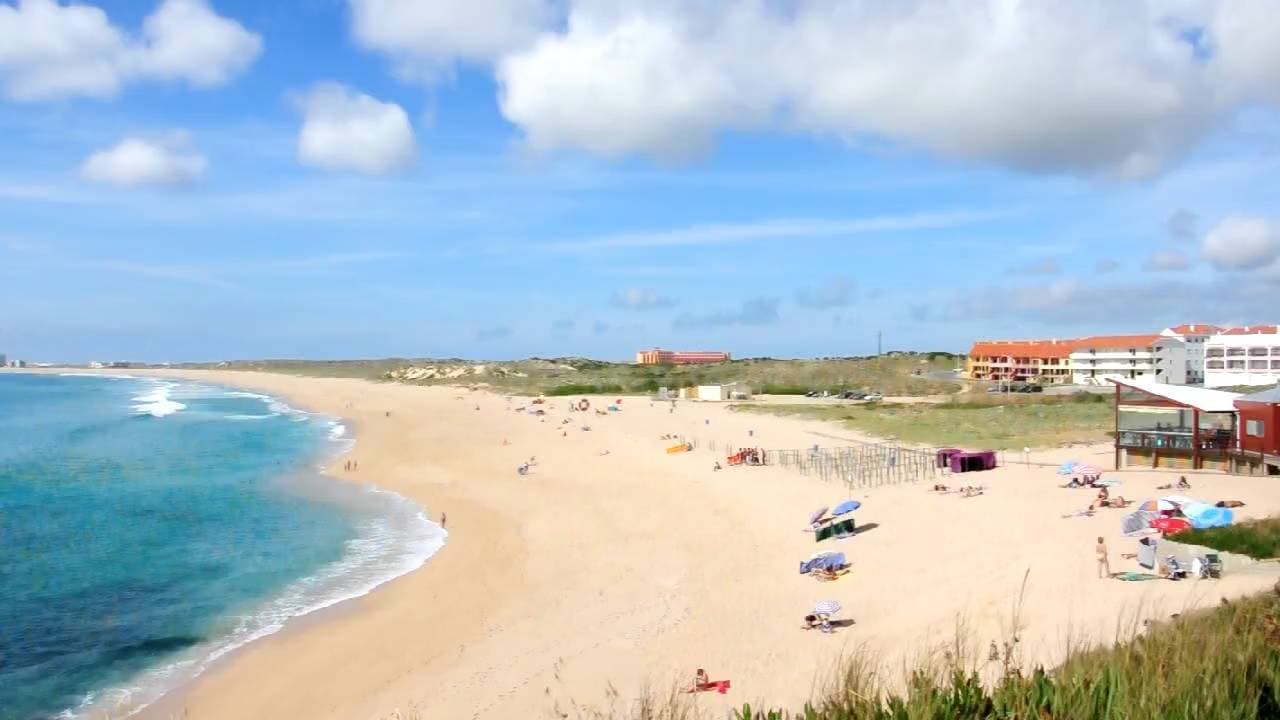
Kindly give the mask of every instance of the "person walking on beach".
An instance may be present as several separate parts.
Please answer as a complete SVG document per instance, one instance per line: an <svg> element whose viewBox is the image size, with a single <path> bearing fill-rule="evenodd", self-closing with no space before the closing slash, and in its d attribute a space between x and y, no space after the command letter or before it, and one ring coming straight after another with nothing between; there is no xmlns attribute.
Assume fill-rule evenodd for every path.
<svg viewBox="0 0 1280 720"><path fill-rule="evenodd" d="M442 511L440 518L440 525L442 529L447 528L447 514Z"/></svg>
<svg viewBox="0 0 1280 720"><path fill-rule="evenodd" d="M1107 548L1103 537L1098 537L1096 547L1098 578L1105 578L1110 576L1109 561Z"/></svg>

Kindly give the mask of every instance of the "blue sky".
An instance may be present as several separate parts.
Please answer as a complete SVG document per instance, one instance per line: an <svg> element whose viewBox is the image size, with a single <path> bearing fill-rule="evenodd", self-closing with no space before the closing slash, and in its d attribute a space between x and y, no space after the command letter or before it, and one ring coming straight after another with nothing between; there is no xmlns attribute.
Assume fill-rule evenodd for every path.
<svg viewBox="0 0 1280 720"><path fill-rule="evenodd" d="M866 354L882 330L886 348L964 350L973 339L1152 330L1178 322L1275 323L1280 305L1280 123L1280 23L1259 4L1195 1L1116 8L1099 0L1064 9L1047 4L909 2L890 10L864 3L712 1L696 10L665 0L635 6L606 0L482 0L424 3L401 0L313 0L288 5L226 0L69 4L52 0L0 0L0 353L48 360L420 356L496 358L577 354L620 359L651 345L782 357ZM1082 29L1096 31L1091 48L1072 42Z"/></svg>

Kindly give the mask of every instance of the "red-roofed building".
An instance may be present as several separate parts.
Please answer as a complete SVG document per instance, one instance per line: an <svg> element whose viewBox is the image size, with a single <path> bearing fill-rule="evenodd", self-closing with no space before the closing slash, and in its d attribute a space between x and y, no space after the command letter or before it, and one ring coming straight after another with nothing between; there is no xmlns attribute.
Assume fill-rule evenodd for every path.
<svg viewBox="0 0 1280 720"><path fill-rule="evenodd" d="M671 351L655 348L654 349L636 352L636 364L649 365L671 364L675 365L692 364L702 364L724 362L731 360L730 354L725 352L705 351Z"/></svg>
<svg viewBox="0 0 1280 720"><path fill-rule="evenodd" d="M1205 385L1209 387L1258 386L1280 383L1280 333L1275 325L1228 328L1208 339L1205 345Z"/></svg>
<svg viewBox="0 0 1280 720"><path fill-rule="evenodd" d="M1184 324L1165 329L1159 334L1163 337L1155 344L1157 376L1166 378L1166 382L1181 384L1200 385L1204 383L1204 347L1209 338L1221 332L1222 328L1213 325L1200 323L1201 324Z"/></svg>

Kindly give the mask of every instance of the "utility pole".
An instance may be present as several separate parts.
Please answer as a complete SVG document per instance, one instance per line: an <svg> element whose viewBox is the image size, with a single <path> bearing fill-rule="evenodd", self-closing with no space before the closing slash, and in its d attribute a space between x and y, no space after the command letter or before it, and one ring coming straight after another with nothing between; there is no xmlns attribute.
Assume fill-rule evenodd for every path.
<svg viewBox="0 0 1280 720"><path fill-rule="evenodd" d="M880 357L882 354L882 332L877 330L877 357Z"/></svg>

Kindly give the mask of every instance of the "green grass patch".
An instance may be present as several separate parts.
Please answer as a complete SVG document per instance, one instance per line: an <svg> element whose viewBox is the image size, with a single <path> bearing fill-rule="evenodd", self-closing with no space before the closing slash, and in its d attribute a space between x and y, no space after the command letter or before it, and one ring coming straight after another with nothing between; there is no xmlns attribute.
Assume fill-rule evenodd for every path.
<svg viewBox="0 0 1280 720"><path fill-rule="evenodd" d="M893 438L905 443L939 447L950 446L980 449L1020 449L1024 447L1048 447L1071 443L1105 442L1113 428L1113 410L1104 397L1100 400L1073 397L1022 396L1013 398L973 395L962 401L933 404L880 403L874 404L739 404L732 407L736 411L785 415L838 422L853 430L884 438Z"/></svg>
<svg viewBox="0 0 1280 720"><path fill-rule="evenodd" d="M1185 532L1176 536L1177 541L1208 547L1221 551L1245 555L1257 559L1280 558L1280 518L1268 518L1240 523L1220 528L1198 529Z"/></svg>

